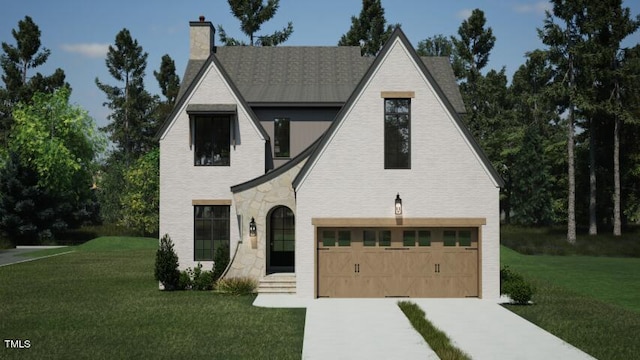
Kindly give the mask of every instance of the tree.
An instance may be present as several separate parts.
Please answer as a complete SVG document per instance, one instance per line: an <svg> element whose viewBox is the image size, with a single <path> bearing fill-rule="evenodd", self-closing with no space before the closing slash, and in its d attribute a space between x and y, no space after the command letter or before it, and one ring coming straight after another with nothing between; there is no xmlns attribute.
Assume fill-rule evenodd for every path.
<svg viewBox="0 0 640 360"><path fill-rule="evenodd" d="M614 176L614 227L613 232L615 236L621 236L621 204L620 161L620 130L623 122L627 121L634 122L634 114L629 110L634 108L628 102L636 102L638 101L621 96L627 87L633 87L637 80L637 73L629 72L631 68L630 63L625 61L625 52L621 47L622 41L628 36L637 31L640 26L640 15L635 20L631 19L629 8L622 8L622 0L589 1L588 14L591 16L585 27L593 34L592 38L594 45L589 48L598 51L593 58L600 59L598 69L602 70L596 74L595 84L600 84L605 104L603 109L613 117L614 128L613 132L614 142L613 156Z"/></svg>
<svg viewBox="0 0 640 360"><path fill-rule="evenodd" d="M104 150L105 140L95 128L95 123L85 110L69 104L70 90L64 87L51 94L35 93L32 105L20 103L14 111L15 123L9 145L9 151L19 154L21 162L30 166L37 173L38 184L41 188L56 191L72 191L80 186L84 181L89 187L93 170L93 159Z"/></svg>
<svg viewBox="0 0 640 360"><path fill-rule="evenodd" d="M543 29L538 29L539 36L544 44L548 46L547 54L548 58L555 68L555 87L558 103L558 113L567 112L567 170L568 174L567 229L567 241L573 245L576 240L575 195L575 112L579 94L577 90L577 63L581 55L580 51L584 46L584 42L579 32L578 26L582 20L583 10L577 2L558 0L552 0L553 6L553 15L547 11ZM554 22L554 16L563 22L564 28Z"/></svg>
<svg viewBox="0 0 640 360"><path fill-rule="evenodd" d="M463 21L458 30L459 38L452 38L458 60L454 64L454 72L457 78L462 81L460 88L468 113L466 120L468 126L472 134L481 141L480 131L486 126L480 122L480 110L483 94L478 90L478 85L482 77L481 71L488 63L490 51L492 50L496 39L493 35L491 27L485 29L486 21L483 11L475 8L469 18Z"/></svg>
<svg viewBox="0 0 640 360"><path fill-rule="evenodd" d="M4 54L0 56L0 62L3 72L2 79L6 87L0 89L0 144L5 145L7 141L8 132L13 124L12 112L18 102L29 103L36 92L43 92L50 93L59 88L66 85L64 70L57 68L51 76L44 76L40 72L30 76L30 70L43 65L47 60L50 54L50 50L46 48L41 48L40 38L41 34L39 28L28 15L24 19L18 22L18 30L13 29L12 34L16 42L15 46L2 41L2 47Z"/></svg>
<svg viewBox="0 0 640 360"><path fill-rule="evenodd" d="M155 149L141 157L124 173L124 179L125 185L120 199L121 213L122 214L120 224L140 232L144 235L150 234L154 234L158 233L159 217L159 150Z"/></svg>
<svg viewBox="0 0 640 360"><path fill-rule="evenodd" d="M112 122L101 129L107 132L127 164L156 146L154 138L158 123L152 116L155 109L157 99L146 91L144 87L144 78L148 55L131 35L128 29L123 29L116 36L114 46L109 46L106 61L107 68L115 80L122 83L120 87L106 84L101 82L96 77L95 84L106 94L108 101L104 104L113 111L108 117Z"/></svg>
<svg viewBox="0 0 640 360"><path fill-rule="evenodd" d="M417 51L418 55L423 56L440 56L450 58L451 61L454 54L454 47L453 43L451 39L441 34L439 34L421 41L418 44Z"/></svg>
<svg viewBox="0 0 640 360"><path fill-rule="evenodd" d="M343 34L338 43L339 46L360 46L362 55L371 56L375 56L384 45L389 38L393 30L392 26L386 24L386 20L384 14L384 9L381 4L381 0L362 0L362 8L359 17L352 16L351 20L352 24L347 33Z"/></svg>
<svg viewBox="0 0 640 360"><path fill-rule="evenodd" d="M61 231L81 225L83 221L93 219L97 215L94 196L91 189L92 176L94 171L94 159L104 149L105 141L97 130L93 121L83 109L69 104L70 89L64 87L51 94L36 93L31 104L19 103L14 111L15 121L8 144L9 158L0 172L0 228L17 242L43 242L50 241Z"/></svg>
<svg viewBox="0 0 640 360"><path fill-rule="evenodd" d="M179 92L180 80L179 76L176 73L176 68L173 59L166 53L162 58L159 71L154 71L154 75L157 80L163 96L165 97L165 100L158 103L155 113L155 118L162 122L164 122L171 113Z"/></svg>
<svg viewBox="0 0 640 360"><path fill-rule="evenodd" d="M164 289L169 291L178 289L180 274L178 269L179 265L178 261L178 257L174 250L174 245L169 235L165 234L160 241L160 246L156 253L154 272L154 278L163 285Z"/></svg>
<svg viewBox="0 0 640 360"><path fill-rule="evenodd" d="M231 12L241 23L241 31L250 38L248 44L228 36L222 26L218 26L218 30L220 41L227 46L249 45L250 46L258 45L265 46L276 46L286 41L293 32L293 26L290 21L286 27L279 31L275 31L273 34L256 36L256 34L261 28L262 24L274 17L279 7L279 0L268 0L265 5L262 0L228 0Z"/></svg>

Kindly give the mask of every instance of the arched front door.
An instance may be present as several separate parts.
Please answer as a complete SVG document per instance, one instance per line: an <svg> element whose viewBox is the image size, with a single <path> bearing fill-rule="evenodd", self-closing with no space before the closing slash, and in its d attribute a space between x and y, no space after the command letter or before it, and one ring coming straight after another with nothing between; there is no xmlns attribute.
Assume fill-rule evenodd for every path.
<svg viewBox="0 0 640 360"><path fill-rule="evenodd" d="M286 272L294 272L295 256L295 218L292 210L285 206L279 206L271 210L269 217L269 227L267 267L267 273Z"/></svg>

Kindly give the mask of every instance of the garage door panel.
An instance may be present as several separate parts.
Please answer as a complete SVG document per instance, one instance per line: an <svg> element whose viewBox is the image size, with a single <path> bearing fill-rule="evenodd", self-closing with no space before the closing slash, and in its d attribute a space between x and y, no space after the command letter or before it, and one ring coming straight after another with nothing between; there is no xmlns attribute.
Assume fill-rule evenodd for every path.
<svg viewBox="0 0 640 360"><path fill-rule="evenodd" d="M318 295L336 297L383 297L388 296L429 297L463 297L478 296L478 243L477 230L436 229L408 229L398 228L387 231L383 229L372 231L354 228L350 230L351 241L349 246L340 246L336 243L335 247L318 250ZM393 233L390 245L379 243L381 233ZM369 237L366 246L363 240L366 232L370 234L378 233L377 242ZM431 235L428 243L420 237L427 232ZM443 241L446 232L448 242ZM335 231L348 231L343 228ZM416 235L412 236L414 230Z"/></svg>

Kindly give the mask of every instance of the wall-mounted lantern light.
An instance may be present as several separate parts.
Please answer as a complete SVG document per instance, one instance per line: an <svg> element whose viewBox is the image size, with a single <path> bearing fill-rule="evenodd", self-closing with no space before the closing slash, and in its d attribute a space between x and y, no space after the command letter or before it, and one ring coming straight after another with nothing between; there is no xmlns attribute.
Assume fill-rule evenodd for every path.
<svg viewBox="0 0 640 360"><path fill-rule="evenodd" d="M395 215L402 215L402 200L399 195L399 193L398 193L395 200Z"/></svg>
<svg viewBox="0 0 640 360"><path fill-rule="evenodd" d="M249 235L250 237L254 237L257 236L257 229L255 220L252 216L250 223L249 224Z"/></svg>
<svg viewBox="0 0 640 360"><path fill-rule="evenodd" d="M257 228L256 223L254 218L252 217L250 222L249 225L249 233L251 248L253 249L257 249Z"/></svg>

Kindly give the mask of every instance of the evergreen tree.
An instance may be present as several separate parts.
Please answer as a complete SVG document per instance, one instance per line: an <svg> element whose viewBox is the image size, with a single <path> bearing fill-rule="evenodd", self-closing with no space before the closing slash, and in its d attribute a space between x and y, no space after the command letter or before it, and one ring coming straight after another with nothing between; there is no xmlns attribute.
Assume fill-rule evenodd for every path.
<svg viewBox="0 0 640 360"><path fill-rule="evenodd" d="M630 72L629 62L625 62L625 50L620 48L622 41L630 35L636 32L640 25L640 15L634 19L630 18L630 8L622 8L622 0L615 0L597 1L593 0L588 3L587 11L588 15L584 26L589 33L591 42L589 49L594 53L589 57L595 64L589 68L595 70L594 83L598 85L600 99L594 99L596 104L603 104L603 109L613 122L613 163L614 187L613 232L615 236L620 236L622 232L621 205L620 145L620 132L623 122L637 122L637 118L628 110L633 109L633 103L637 103L637 99L631 99L622 95L626 88L631 87L638 81L636 73Z"/></svg>
<svg viewBox="0 0 640 360"><path fill-rule="evenodd" d="M568 184L567 217L567 241L573 245L576 240L576 232L575 199L576 195L575 156L575 135L576 107L579 100L579 95L577 86L579 63L585 43L579 31L579 26L583 19L584 12L582 6L576 1L552 0L553 8L553 15L547 11L543 29L538 30L539 36L544 44L548 46L546 53L549 60L555 69L555 96L558 100L558 114L567 112L567 162ZM554 17L560 20L562 25L554 23Z"/></svg>
<svg viewBox="0 0 640 360"><path fill-rule="evenodd" d="M57 68L51 76L45 76L40 73L30 74L30 70L37 68L46 62L50 54L50 49L42 48L40 39L41 33L39 28L28 15L22 20L18 22L18 30L13 29L12 34L16 42L15 46L2 41L2 47L4 54L0 56L0 62L3 72L2 79L6 87L0 89L0 145L5 145L7 141L7 135L13 123L12 111L18 102L29 103L36 92L45 92L50 93L59 88L66 85L64 70Z"/></svg>
<svg viewBox="0 0 640 360"><path fill-rule="evenodd" d="M549 225L551 221L551 199L549 189L549 175L545 164L541 124L534 122L525 128L522 144L515 160L513 177L514 181L513 201L513 206L515 210L514 219L516 223L536 226Z"/></svg>
<svg viewBox="0 0 640 360"><path fill-rule="evenodd" d="M337 44L340 46L360 46L362 55L371 56L375 56L384 45L389 38L393 30L392 26L387 24L384 14L384 9L381 4L381 0L362 0L362 8L359 17L351 16L352 25L348 32L343 35Z"/></svg>
<svg viewBox="0 0 640 360"><path fill-rule="evenodd" d="M481 113L484 94L479 89L479 84L482 80L482 76L481 71L488 63L490 51L492 50L496 40L492 32L492 28L485 28L486 20L483 11L475 8L469 18L463 21L458 30L459 38L452 38L458 60L453 63L455 76L461 81L460 88L467 110L466 123L474 137L482 143L482 131L488 127L482 121Z"/></svg>
<svg viewBox="0 0 640 360"><path fill-rule="evenodd" d="M146 91L144 85L144 78L148 55L131 35L128 29L123 29L116 36L114 46L110 46L107 54L106 65L110 73L116 81L120 82L122 86L114 86L103 83L96 78L95 80L97 87L106 94L108 101L104 104L113 111L108 117L112 121L101 130L108 132L111 140L116 146L120 156L124 157L126 164L157 146L153 138L157 129L158 121L152 116L156 106L157 99Z"/></svg>
<svg viewBox="0 0 640 360"><path fill-rule="evenodd" d="M423 56L438 56L447 57L452 59L454 52L454 46L452 40L439 33L438 35L423 40L418 43L417 51L418 55Z"/></svg>
<svg viewBox="0 0 640 360"><path fill-rule="evenodd" d="M154 75L157 80L163 96L165 97L165 100L158 103L155 116L160 122L164 122L171 113L179 92L180 80L179 76L176 73L176 68L173 59L166 53L162 58L159 71L154 71Z"/></svg>
<svg viewBox="0 0 640 360"><path fill-rule="evenodd" d="M276 46L286 41L293 32L293 26L290 21L286 27L269 35L255 35L261 28L262 24L274 17L279 7L279 0L268 0L265 5L262 0L228 0L231 12L241 23L241 29L243 33L249 37L249 44L228 36L222 26L218 26L218 30L220 41L227 46L243 46L247 45L252 46Z"/></svg>

